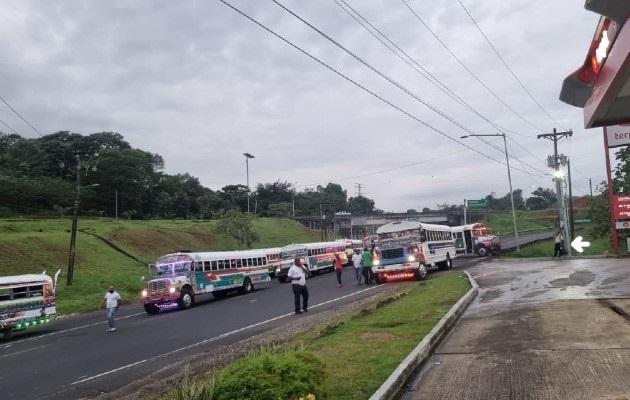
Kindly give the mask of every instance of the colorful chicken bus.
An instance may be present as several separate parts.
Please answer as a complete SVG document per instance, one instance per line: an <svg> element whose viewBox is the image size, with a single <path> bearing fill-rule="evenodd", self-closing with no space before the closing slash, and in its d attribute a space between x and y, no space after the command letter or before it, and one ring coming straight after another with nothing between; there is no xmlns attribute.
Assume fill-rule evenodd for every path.
<svg viewBox="0 0 630 400"><path fill-rule="evenodd" d="M476 254L481 257L486 256L490 254L497 255L501 254L501 242L499 237L491 234L491 229L486 225L482 223L476 223L453 227L452 229L456 245L457 254Z"/></svg>
<svg viewBox="0 0 630 400"><path fill-rule="evenodd" d="M267 260L270 277L275 277L275 272L276 268L280 266L281 257L280 259L281 247L275 248L268 248L264 250L267 256Z"/></svg>
<svg viewBox="0 0 630 400"><path fill-rule="evenodd" d="M452 258L456 256L455 246L450 226L430 224L410 221L401 221L386 224L377 229L378 241L379 245L375 252L373 270L376 280L381 283L396 279L414 279L421 280L425 278L428 268L436 267L442 270L452 269Z"/></svg>
<svg viewBox="0 0 630 400"><path fill-rule="evenodd" d="M158 258L154 266L157 276L146 283L146 287L141 294L141 302L144 306L145 311L150 314L156 314L163 308L176 305L181 309L186 309L194 305L197 296L212 294L215 298L221 298L230 292L235 291L242 293L248 293L254 290L255 285L270 281L267 256L264 250L245 250L243 251L209 252L180 252L166 255Z"/></svg>
<svg viewBox="0 0 630 400"><path fill-rule="evenodd" d="M56 303L55 292L57 279L59 275L60 269L55 275L54 279L44 273L38 274L29 274L0 277L0 331L5 339L10 339L13 332L32 328L47 324L56 314Z"/></svg>
<svg viewBox="0 0 630 400"><path fill-rule="evenodd" d="M337 240L333 242L322 242L299 244L294 244L282 247L281 252L281 264L276 270L275 274L279 281L283 283L286 282L288 271L296 257L301 257L303 264L307 267L310 272L315 274L324 271L333 271L333 261L338 254L343 264L347 264L346 244Z"/></svg>

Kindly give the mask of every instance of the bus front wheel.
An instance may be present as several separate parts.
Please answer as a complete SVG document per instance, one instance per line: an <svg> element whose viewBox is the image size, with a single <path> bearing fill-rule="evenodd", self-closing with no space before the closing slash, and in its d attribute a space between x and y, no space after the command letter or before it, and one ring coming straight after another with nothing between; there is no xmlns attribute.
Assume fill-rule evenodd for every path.
<svg viewBox="0 0 630 400"><path fill-rule="evenodd" d="M184 289L181 293L178 301L178 305L181 310L184 310L189 308L193 306L194 304L194 296L192 292L188 289Z"/></svg>
<svg viewBox="0 0 630 400"><path fill-rule="evenodd" d="M414 276L417 281L421 281L425 280L427 275L427 271L426 266L422 265L419 266L419 267L415 272Z"/></svg>
<svg viewBox="0 0 630 400"><path fill-rule="evenodd" d="M159 308L156 304L150 303L146 304L144 304L144 308L147 313L151 315L157 314L159 312Z"/></svg>

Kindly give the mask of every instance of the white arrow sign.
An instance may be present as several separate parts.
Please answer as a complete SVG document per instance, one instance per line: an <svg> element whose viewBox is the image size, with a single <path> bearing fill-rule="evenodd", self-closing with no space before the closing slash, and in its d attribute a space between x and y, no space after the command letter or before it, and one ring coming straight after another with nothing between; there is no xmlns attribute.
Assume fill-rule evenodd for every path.
<svg viewBox="0 0 630 400"><path fill-rule="evenodd" d="M590 242L584 241L582 241L582 236L577 236L571 243L571 245L577 252L582 253L583 251L583 247L588 247L590 246Z"/></svg>

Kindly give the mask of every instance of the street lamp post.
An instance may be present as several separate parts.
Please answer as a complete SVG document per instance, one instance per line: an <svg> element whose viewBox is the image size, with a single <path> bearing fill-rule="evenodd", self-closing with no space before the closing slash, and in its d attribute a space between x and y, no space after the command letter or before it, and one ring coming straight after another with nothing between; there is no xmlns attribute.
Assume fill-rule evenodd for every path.
<svg viewBox="0 0 630 400"><path fill-rule="evenodd" d="M242 153L245 157L246 161L246 168L247 186L248 190L247 201L247 209L248 215L250 212L250 195L249 176L249 172L248 163L249 159L255 158L252 154L248 153Z"/></svg>
<svg viewBox="0 0 630 400"><path fill-rule="evenodd" d="M507 148L506 138L506 134L471 134L467 135L461 136L461 138L474 137L495 137L499 136L503 137L506 161L508 176L510 195L512 213L514 229L515 234L516 250L520 251L518 232L517 228L515 211L512 186L510 166Z"/></svg>

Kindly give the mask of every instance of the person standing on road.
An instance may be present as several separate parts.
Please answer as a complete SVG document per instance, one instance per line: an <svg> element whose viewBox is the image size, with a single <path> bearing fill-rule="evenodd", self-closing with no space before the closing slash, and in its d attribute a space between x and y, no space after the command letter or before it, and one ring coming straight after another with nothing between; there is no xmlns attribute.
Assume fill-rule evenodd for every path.
<svg viewBox="0 0 630 400"><path fill-rule="evenodd" d="M362 255L363 275L365 284L368 285L371 283L374 283L374 277L372 269L373 261L373 257L372 252L365 247Z"/></svg>
<svg viewBox="0 0 630 400"><path fill-rule="evenodd" d="M117 311L120 305L121 301L121 297L115 290L114 286L110 286L104 297L101 302L99 308L103 308L103 306L106 306L106 312L109 328L107 332L112 332L116 331L114 316L116 310Z"/></svg>
<svg viewBox="0 0 630 400"><path fill-rule="evenodd" d="M339 254L335 254L335 257L333 261L333 266L336 273L337 281L337 286L338 288L343 287L342 278L342 262L340 257Z"/></svg>
<svg viewBox="0 0 630 400"><path fill-rule="evenodd" d="M554 240L554 253L553 258L558 257L559 259L562 255L564 250L563 245L564 239L562 234L561 231L557 231L553 236Z"/></svg>
<svg viewBox="0 0 630 400"><path fill-rule="evenodd" d="M362 257L359 249L355 249L354 253L351 258L354 269L357 282L357 285L361 285L361 279L363 270L362 261Z"/></svg>
<svg viewBox="0 0 630 400"><path fill-rule="evenodd" d="M306 277L308 273L308 269L302 265L302 261L300 257L296 257L293 264L288 271L288 278L292 284L292 289L294 296L294 306L295 314L301 314L302 310L307 313L308 310L308 303L309 293L306 284ZM302 307L300 307L300 296L302 299Z"/></svg>

